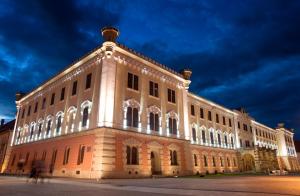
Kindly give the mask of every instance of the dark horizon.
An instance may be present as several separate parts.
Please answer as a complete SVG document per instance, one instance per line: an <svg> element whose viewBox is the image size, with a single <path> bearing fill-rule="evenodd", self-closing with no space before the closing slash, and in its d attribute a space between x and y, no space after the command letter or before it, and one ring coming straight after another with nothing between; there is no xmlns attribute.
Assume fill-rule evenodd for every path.
<svg viewBox="0 0 300 196"><path fill-rule="evenodd" d="M177 71L186 68L191 68L193 72L190 91L200 96L230 109L244 107L254 119L261 123L274 128L280 122L284 122L288 128L295 128L296 139L300 139L300 34L300 1L235 1L231 5L226 1L204 1L191 3L176 1L153 1L150 8L146 2L137 1L131 4L121 1L110 2L106 1L44 1L40 2L33 0L22 2L3 0L0 6L0 79L0 118L10 119L14 118L15 110L15 93L19 91L28 92L58 73L71 63L102 43L102 39L100 33L100 29L105 26L114 26L120 30L119 42Z"/></svg>

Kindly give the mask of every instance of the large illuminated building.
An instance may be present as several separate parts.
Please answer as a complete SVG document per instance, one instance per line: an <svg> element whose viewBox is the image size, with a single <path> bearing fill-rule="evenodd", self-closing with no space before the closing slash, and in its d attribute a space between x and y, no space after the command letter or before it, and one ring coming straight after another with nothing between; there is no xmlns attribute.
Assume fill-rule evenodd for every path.
<svg viewBox="0 0 300 196"><path fill-rule="evenodd" d="M67 176L87 178L120 178L143 177L154 175L170 176L203 173L254 171L258 172L276 169L284 169L292 171L299 170L293 140L293 132L286 129L281 125L276 129L270 128L256 121L247 114L244 109L231 110L189 92L191 70L186 69L179 73L140 54L120 44L115 41L119 34L118 30L113 28L103 28L102 33L104 40L103 44L31 92L23 96L17 96L17 110L16 123L12 138L12 144L6 164L5 172L12 173L18 172L18 162L23 162L22 173L29 173L33 160L45 160L46 168L56 176Z"/></svg>

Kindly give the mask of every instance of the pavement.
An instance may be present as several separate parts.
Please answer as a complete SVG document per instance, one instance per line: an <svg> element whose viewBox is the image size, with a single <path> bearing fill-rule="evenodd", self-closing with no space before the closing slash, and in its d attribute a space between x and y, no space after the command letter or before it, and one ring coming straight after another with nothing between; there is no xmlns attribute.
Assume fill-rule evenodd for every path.
<svg viewBox="0 0 300 196"><path fill-rule="evenodd" d="M0 176L0 196L24 196L28 195L33 196L55 196L59 195L66 196L94 196L105 195L103 196L126 195L135 196L140 195L147 196L154 195L158 196L171 195L203 195L208 196L212 195L233 196L239 195L243 196L248 195L252 196L269 195L287 195L289 196L300 195L300 176L237 176L210 178L179 178L139 179L116 179L95 181L93 180L58 178L53 178L42 183L35 184L26 182L26 178L20 177L16 177Z"/></svg>

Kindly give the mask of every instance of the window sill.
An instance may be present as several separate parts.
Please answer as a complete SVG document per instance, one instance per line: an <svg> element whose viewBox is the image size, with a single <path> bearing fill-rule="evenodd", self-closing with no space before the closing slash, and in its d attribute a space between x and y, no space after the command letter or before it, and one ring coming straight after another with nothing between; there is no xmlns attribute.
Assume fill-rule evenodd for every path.
<svg viewBox="0 0 300 196"><path fill-rule="evenodd" d="M139 92L141 91L130 88L127 87L127 90L132 91L130 92L141 93Z"/></svg>

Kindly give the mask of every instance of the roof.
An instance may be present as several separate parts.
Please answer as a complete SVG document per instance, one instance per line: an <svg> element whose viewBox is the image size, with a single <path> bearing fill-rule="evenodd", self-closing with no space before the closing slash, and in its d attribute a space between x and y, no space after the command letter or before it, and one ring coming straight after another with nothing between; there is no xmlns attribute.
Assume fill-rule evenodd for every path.
<svg viewBox="0 0 300 196"><path fill-rule="evenodd" d="M3 132L7 131L8 130L13 130L14 129L15 121L16 120L13 120L1 126L0 127L0 133Z"/></svg>
<svg viewBox="0 0 300 196"><path fill-rule="evenodd" d="M296 147L296 152L300 152L300 140L296 141L294 141L295 149Z"/></svg>

